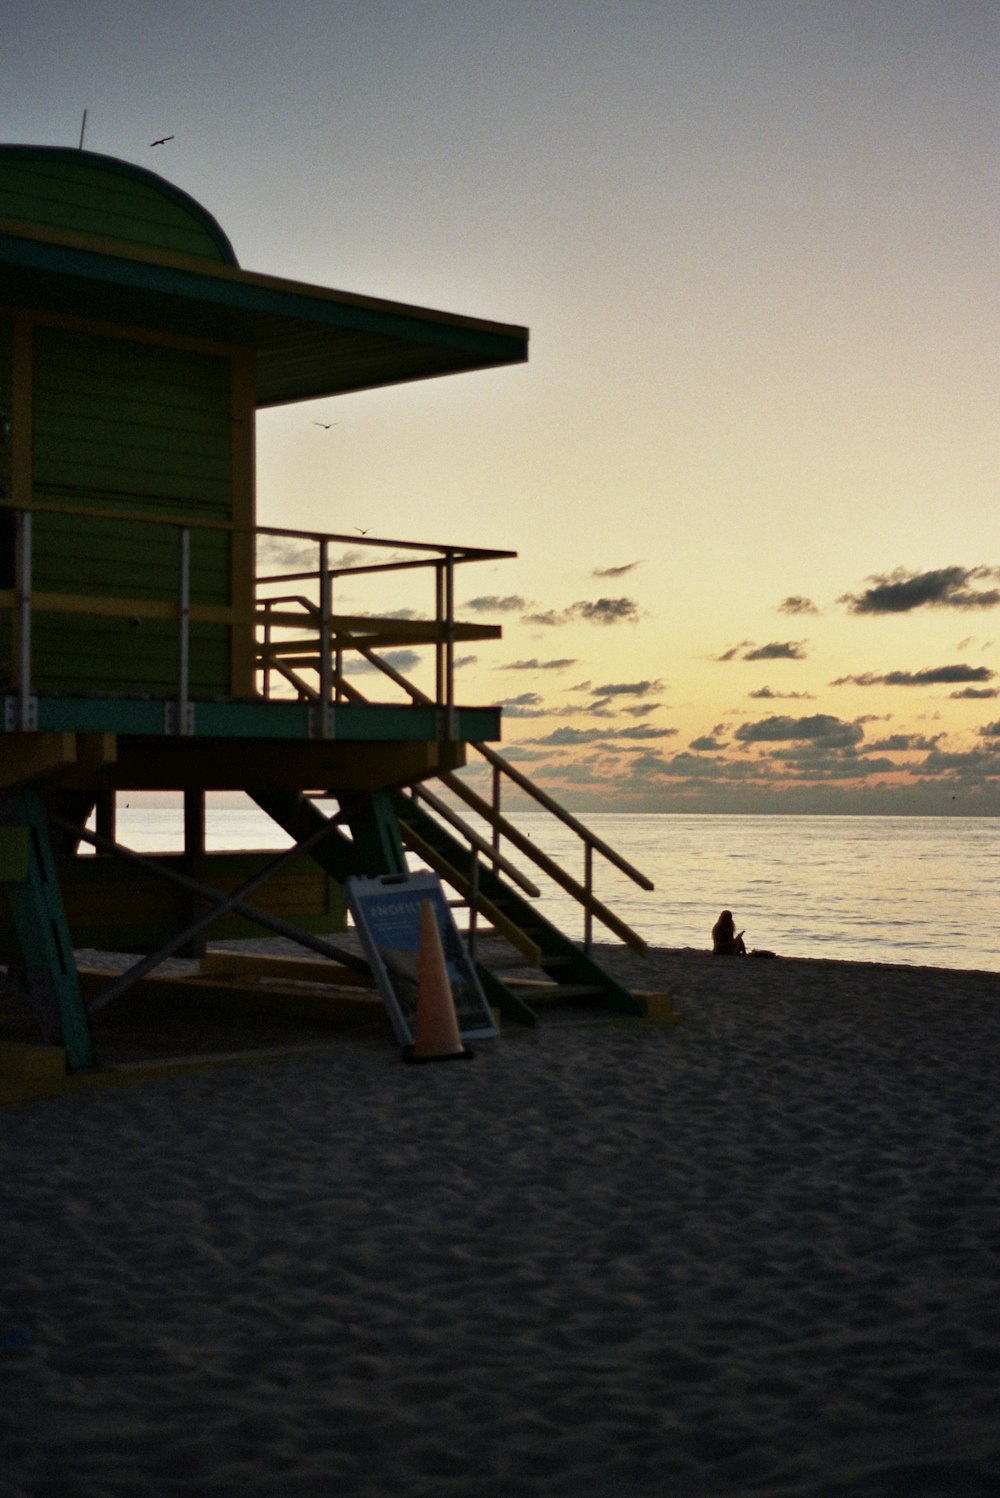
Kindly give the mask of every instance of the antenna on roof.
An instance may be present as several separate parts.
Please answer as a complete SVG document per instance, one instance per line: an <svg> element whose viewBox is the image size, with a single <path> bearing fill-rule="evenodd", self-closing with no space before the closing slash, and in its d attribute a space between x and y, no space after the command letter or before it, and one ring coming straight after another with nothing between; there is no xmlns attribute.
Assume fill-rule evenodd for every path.
<svg viewBox="0 0 1000 1498"><path fill-rule="evenodd" d="M84 109L81 127L78 149L82 151L87 120L87 109Z"/></svg>

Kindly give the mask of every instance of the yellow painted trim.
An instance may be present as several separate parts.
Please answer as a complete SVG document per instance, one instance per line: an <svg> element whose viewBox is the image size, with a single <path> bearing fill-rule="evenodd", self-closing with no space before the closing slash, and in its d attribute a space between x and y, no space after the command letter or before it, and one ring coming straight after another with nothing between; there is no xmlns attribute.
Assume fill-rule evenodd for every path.
<svg viewBox="0 0 1000 1498"><path fill-rule="evenodd" d="M636 997L642 999L646 1006L646 1019L654 1023L663 1024L679 1024L684 1018L673 1010L673 994L662 992L642 992L634 991Z"/></svg>
<svg viewBox="0 0 1000 1498"><path fill-rule="evenodd" d="M357 294L245 270L222 263L73 232L29 224L23 221L0 218L0 234L102 254L121 261L129 261L192 272L198 276L348 306L405 316L415 316L423 320L476 331L499 332L526 338L529 330L523 327Z"/></svg>
<svg viewBox="0 0 1000 1498"><path fill-rule="evenodd" d="M18 733L4 735L2 756L0 756L0 787L12 789L29 784L61 771L77 762L77 736L71 732L58 733Z"/></svg>
<svg viewBox="0 0 1000 1498"><path fill-rule="evenodd" d="M8 311L40 327L61 329L128 341L143 342L225 358L242 351L238 345L222 343L217 340L200 339L152 329L139 325L124 323L114 323L72 314L46 312L40 309L24 310L0 302L0 311Z"/></svg>
<svg viewBox="0 0 1000 1498"><path fill-rule="evenodd" d="M67 614L80 614L156 620L176 620L178 615L177 605L171 602L145 599L135 600L97 596L40 592L32 596L33 611ZM238 614L228 606L191 604L190 617L193 622L231 624L241 619L249 626L253 623L252 616ZM0 606L13 595L0 592Z"/></svg>
<svg viewBox="0 0 1000 1498"><path fill-rule="evenodd" d="M372 989L376 985L371 975L329 960L320 958L298 958L215 950L205 954L200 960L201 972L215 976L262 980L275 978L353 988Z"/></svg>

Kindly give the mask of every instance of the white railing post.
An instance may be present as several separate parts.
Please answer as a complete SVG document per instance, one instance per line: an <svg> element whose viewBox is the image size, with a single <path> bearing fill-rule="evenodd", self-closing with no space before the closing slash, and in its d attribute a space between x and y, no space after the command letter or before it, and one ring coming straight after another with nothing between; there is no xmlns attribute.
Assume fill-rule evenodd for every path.
<svg viewBox="0 0 1000 1498"><path fill-rule="evenodd" d="M320 566L319 589L320 622L319 631L319 714L318 735L324 739L330 737L331 727L332 673L331 647L332 581L329 570L329 543L324 537L319 544L319 562Z"/></svg>
<svg viewBox="0 0 1000 1498"><path fill-rule="evenodd" d="M500 766L495 763L491 766L492 776L492 807L495 818L492 829L492 844L494 852L499 854L500 848L501 836L499 819L501 815L502 787L502 778Z"/></svg>
<svg viewBox="0 0 1000 1498"><path fill-rule="evenodd" d="M467 946L470 958L475 963L478 934L478 914L480 866L478 849L473 846L470 848L471 856L468 935Z"/></svg>
<svg viewBox="0 0 1000 1498"><path fill-rule="evenodd" d="M584 922L584 950L589 956L592 946L592 938L593 922L591 904L591 900L593 892L593 845L587 839L584 844L584 884L586 895L586 900Z"/></svg>
<svg viewBox="0 0 1000 1498"><path fill-rule="evenodd" d="M178 647L178 677L175 732L179 735L188 735L191 731L189 708L190 682L190 618L191 596L191 532L189 527L181 526L179 533Z"/></svg>
<svg viewBox="0 0 1000 1498"><path fill-rule="evenodd" d="M446 637L445 644L445 693L447 733L448 740L457 739L457 722L455 701L454 654L455 617L454 582L455 571L454 554L449 552L445 562Z"/></svg>
<svg viewBox="0 0 1000 1498"><path fill-rule="evenodd" d="M18 706L18 725L21 732L32 729L31 659L32 593L32 514L23 509L19 513L17 578L18 582L18 655L17 678L19 699Z"/></svg>

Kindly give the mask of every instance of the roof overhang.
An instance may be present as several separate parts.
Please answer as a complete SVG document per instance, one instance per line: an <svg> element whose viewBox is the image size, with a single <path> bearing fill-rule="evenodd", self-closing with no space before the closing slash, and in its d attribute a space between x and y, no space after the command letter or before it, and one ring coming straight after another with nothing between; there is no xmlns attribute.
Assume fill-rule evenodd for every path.
<svg viewBox="0 0 1000 1498"><path fill-rule="evenodd" d="M257 407L267 407L438 376L525 362L529 335L526 329L280 279L184 256L169 255L0 220L0 301L9 306L99 320L106 323L249 348L256 352Z"/></svg>

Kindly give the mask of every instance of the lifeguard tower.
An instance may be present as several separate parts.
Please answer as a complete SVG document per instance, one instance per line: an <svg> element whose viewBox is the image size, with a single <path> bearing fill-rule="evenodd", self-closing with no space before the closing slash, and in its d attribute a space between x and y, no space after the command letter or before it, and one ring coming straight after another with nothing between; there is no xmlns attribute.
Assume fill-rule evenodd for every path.
<svg viewBox="0 0 1000 1498"><path fill-rule="evenodd" d="M593 918L640 952L645 944L594 897L590 867L596 851L648 888L647 881L488 747L500 738L500 708L456 701L455 645L498 638L501 630L456 618L457 569L514 553L365 536L363 562L343 560L360 538L257 524L254 485L255 412L261 408L525 361L527 330L244 272L213 216L156 174L84 150L0 145L0 920L0 981L33 1011L46 1042L65 1046L69 1069L95 1065L88 1015L173 953L197 951L207 935L285 934L324 954L345 920L341 886L349 876L405 872L410 849L555 984L632 1013L644 1005L601 971L589 953ZM214 854L205 850L205 793L222 790L246 791L295 842L289 851L267 854ZM117 841L116 797L143 789L183 793L184 854L146 858ZM551 862L502 815L500 786L509 780L580 834L586 867L582 882ZM585 941L570 940L533 910L534 884L503 855L505 837L583 904ZM123 979L85 1006L73 955L82 946L146 954ZM491 1003L529 1023L535 1012L499 974L479 966ZM399 647L431 652L434 688L414 686L391 662ZM471 750L488 760L494 794L483 799L455 775ZM362 659L377 673L380 701L364 697L349 665ZM424 610L395 608L387 589L425 587ZM373 589L374 607L358 606L361 588Z"/></svg>

